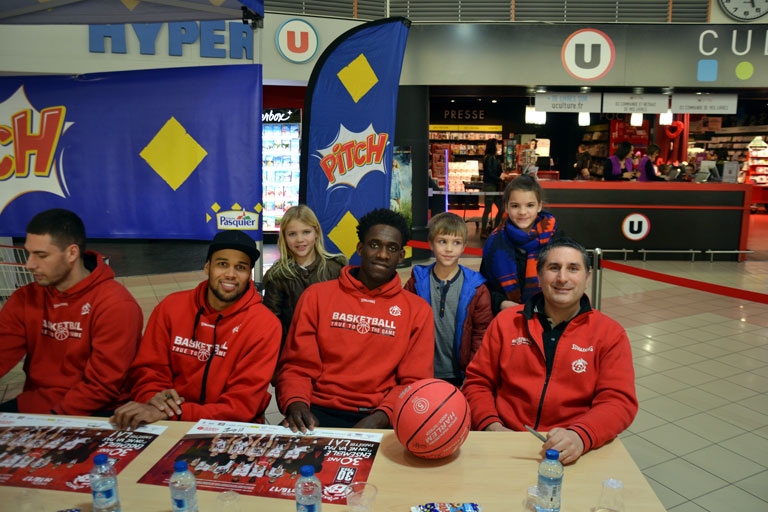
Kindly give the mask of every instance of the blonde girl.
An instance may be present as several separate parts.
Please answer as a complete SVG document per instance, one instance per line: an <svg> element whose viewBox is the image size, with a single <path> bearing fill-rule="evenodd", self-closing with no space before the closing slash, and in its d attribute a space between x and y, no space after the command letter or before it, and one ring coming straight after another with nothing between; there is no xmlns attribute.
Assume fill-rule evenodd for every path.
<svg viewBox="0 0 768 512"><path fill-rule="evenodd" d="M284 344L299 297L308 286L312 284L337 278L342 267L347 264L347 259L342 255L331 254L325 250L321 227L315 213L307 205L298 205L288 209L282 218L278 240L279 258L267 271L263 279L264 293L263 303L280 319L283 329L282 340Z"/></svg>

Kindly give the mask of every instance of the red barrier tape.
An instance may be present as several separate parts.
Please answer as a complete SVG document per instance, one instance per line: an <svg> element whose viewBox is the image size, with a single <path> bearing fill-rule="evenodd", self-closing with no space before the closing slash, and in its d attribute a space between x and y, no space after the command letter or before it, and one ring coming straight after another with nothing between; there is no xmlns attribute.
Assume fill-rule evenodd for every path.
<svg viewBox="0 0 768 512"><path fill-rule="evenodd" d="M431 250L428 242L416 241L411 241L406 244L413 248L420 249ZM477 256L482 256L482 249L478 248L470 247L466 247L463 253L464 255Z"/></svg>
<svg viewBox="0 0 768 512"><path fill-rule="evenodd" d="M601 263L602 268L607 269L614 270L639 277L693 289L706 292L759 303L768 304L768 295L758 293L714 284L706 283L685 278L678 277L638 268L618 263L612 261L602 260Z"/></svg>

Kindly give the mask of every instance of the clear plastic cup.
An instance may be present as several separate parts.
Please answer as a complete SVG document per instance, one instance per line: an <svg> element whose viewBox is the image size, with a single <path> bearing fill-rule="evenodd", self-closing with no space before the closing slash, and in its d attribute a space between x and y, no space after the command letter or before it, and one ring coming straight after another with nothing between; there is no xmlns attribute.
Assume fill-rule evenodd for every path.
<svg viewBox="0 0 768 512"><path fill-rule="evenodd" d="M240 496L237 492L229 490L219 494L216 499L216 512L241 512L240 500Z"/></svg>
<svg viewBox="0 0 768 512"><path fill-rule="evenodd" d="M373 506L378 490L376 486L370 483L360 482L354 482L348 486L346 494L347 510L351 512L369 512L373 511Z"/></svg>

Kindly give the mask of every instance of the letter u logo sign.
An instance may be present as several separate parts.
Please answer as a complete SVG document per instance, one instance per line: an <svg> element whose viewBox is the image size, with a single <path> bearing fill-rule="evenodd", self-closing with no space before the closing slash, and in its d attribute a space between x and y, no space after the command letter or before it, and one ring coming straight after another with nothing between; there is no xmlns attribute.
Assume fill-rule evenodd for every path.
<svg viewBox="0 0 768 512"><path fill-rule="evenodd" d="M616 52L612 41L604 32L593 29L583 29L572 33L564 43L561 50L561 61L566 71L575 78L581 80L594 80L604 77L612 68L615 60Z"/></svg>
<svg viewBox="0 0 768 512"><path fill-rule="evenodd" d="M284 22L278 29L276 33L275 40L276 47L281 56L288 61L299 64L310 61L315 55L319 46L317 33L313 27L305 20L296 18Z"/></svg>
<svg viewBox="0 0 768 512"><path fill-rule="evenodd" d="M644 215L640 213L631 213L622 221L622 232L624 237L632 241L638 241L644 239L650 232L651 225L649 219Z"/></svg>
<svg viewBox="0 0 768 512"><path fill-rule="evenodd" d="M575 45L575 62L578 67L585 70L594 69L600 65L601 59L601 46L598 44L592 44L590 47L589 59L587 59L586 45L581 43Z"/></svg>
<svg viewBox="0 0 768 512"><path fill-rule="evenodd" d="M305 31L298 33L298 37L296 31L289 30L287 33L287 44L289 51L296 53L303 53L307 51L309 47L309 33Z"/></svg>

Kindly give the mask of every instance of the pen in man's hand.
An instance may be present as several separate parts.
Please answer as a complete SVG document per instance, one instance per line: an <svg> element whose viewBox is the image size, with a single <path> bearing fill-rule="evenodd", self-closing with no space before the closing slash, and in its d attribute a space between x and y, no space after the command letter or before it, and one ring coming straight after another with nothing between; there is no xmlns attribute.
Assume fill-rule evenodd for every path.
<svg viewBox="0 0 768 512"><path fill-rule="evenodd" d="M524 425L527 430L543 442L547 442L547 438L543 435L538 432L531 427L527 425Z"/></svg>

